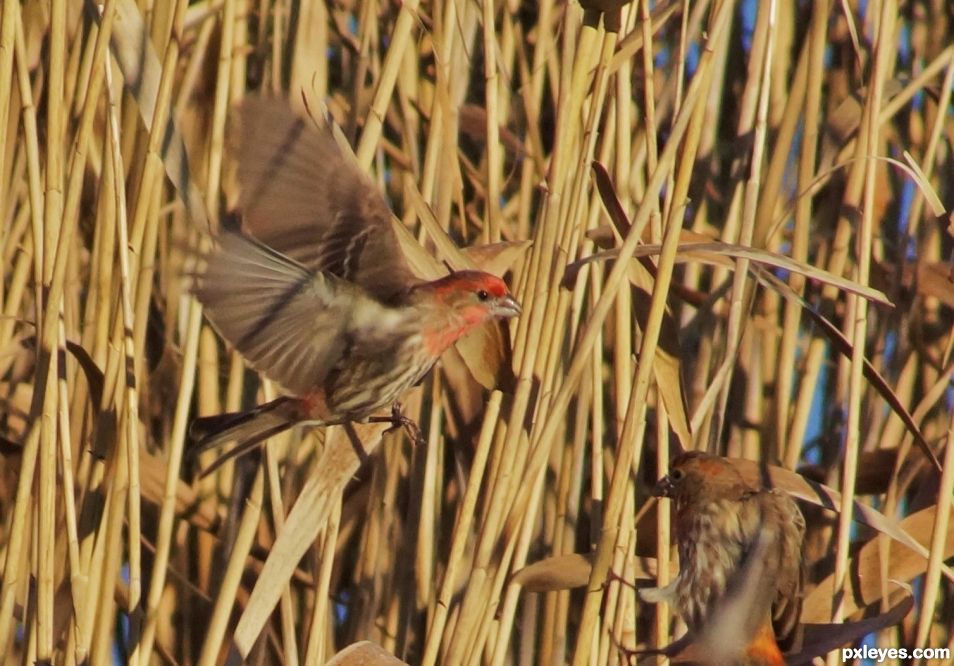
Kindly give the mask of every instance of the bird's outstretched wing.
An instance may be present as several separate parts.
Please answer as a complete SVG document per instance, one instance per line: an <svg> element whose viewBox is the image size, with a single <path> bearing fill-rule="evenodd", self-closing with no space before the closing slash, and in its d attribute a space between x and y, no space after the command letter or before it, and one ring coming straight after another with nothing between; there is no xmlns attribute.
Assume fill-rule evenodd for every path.
<svg viewBox="0 0 954 666"><path fill-rule="evenodd" d="M780 489L747 491L738 503L737 518L743 543L743 556L738 568L726 579L724 593L708 611L704 623L698 632L697 641L713 659L713 663L757 663L738 658L740 654L748 649L761 649L759 643L764 640L779 659L779 647L785 648L796 633L801 603L802 566L800 550L805 528L804 518L791 498Z"/></svg>
<svg viewBox="0 0 954 666"><path fill-rule="evenodd" d="M772 606L772 619L775 632L781 646L786 649L796 640L802 605L804 577L804 564L801 550L806 528L805 520L794 499L781 489L763 490L765 497L762 502L767 505L766 511L775 511L779 517L778 524L782 526L777 542L778 556L781 562L798 563L798 566L780 566L775 580L778 592Z"/></svg>
<svg viewBox="0 0 954 666"><path fill-rule="evenodd" d="M356 304L355 299L371 300L359 289L333 276L322 273L313 273L297 262L253 239L235 232L222 232L216 239L216 246L205 258L205 271L198 277L195 290L208 318L221 335L237 349L254 368L292 394L302 395L319 388L346 348L349 313Z"/></svg>
<svg viewBox="0 0 954 666"><path fill-rule="evenodd" d="M241 102L234 113L230 147L238 162L239 204L244 227L252 236L316 273L323 272L357 284L379 301L388 302L406 291L414 278L405 261L390 222L391 212L379 190L358 168L351 157L343 154L325 120L302 117L282 97L250 96Z"/></svg>

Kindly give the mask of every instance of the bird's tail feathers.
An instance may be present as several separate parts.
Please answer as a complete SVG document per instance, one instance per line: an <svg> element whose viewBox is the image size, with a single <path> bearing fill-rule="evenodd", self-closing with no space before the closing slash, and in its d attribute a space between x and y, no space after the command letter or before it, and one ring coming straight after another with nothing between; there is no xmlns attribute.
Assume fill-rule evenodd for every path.
<svg viewBox="0 0 954 666"><path fill-rule="evenodd" d="M290 398L282 397L245 412L236 412L197 418L191 424L189 433L192 444L187 452L192 458L203 452L233 441L237 444L202 471L202 476L206 476L226 462L250 451L267 439L284 431L295 425L296 420L289 414Z"/></svg>

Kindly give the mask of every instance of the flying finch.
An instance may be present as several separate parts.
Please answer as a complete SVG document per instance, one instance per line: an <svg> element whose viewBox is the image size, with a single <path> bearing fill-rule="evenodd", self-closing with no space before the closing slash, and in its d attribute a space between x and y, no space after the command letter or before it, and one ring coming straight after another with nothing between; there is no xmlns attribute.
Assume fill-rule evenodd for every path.
<svg viewBox="0 0 954 666"><path fill-rule="evenodd" d="M670 473L659 481L654 490L655 496L671 498L675 503L674 529L681 566L677 577L667 587L641 591L645 601L670 603L685 621L695 642L701 646L709 664L784 665L781 648L794 638L800 612L802 577L801 549L806 523L794 500L780 490L749 486L733 465L723 458L699 452L687 452L674 459Z"/></svg>
<svg viewBox="0 0 954 666"><path fill-rule="evenodd" d="M195 419L191 431L198 452L233 440L238 443L230 458L297 424L328 425L365 420L383 407L392 405L405 390L419 382L453 342L490 319L516 317L521 308L500 278L480 271L457 271L432 282L416 280L406 264L390 221L391 213L383 197L338 146L329 125L301 118L281 99L252 96L238 108L239 132L232 146L238 162L239 207L245 232L221 231L194 289L212 326L259 372L279 385L287 395L245 412Z"/></svg>

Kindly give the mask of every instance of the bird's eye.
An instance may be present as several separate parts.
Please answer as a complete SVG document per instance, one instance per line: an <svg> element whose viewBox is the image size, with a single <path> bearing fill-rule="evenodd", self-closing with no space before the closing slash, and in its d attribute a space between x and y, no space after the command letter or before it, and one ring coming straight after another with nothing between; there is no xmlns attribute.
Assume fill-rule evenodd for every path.
<svg viewBox="0 0 954 666"><path fill-rule="evenodd" d="M479 290L476 294L479 300L482 301L486 301L490 298L490 294L485 290Z"/></svg>
<svg viewBox="0 0 954 666"><path fill-rule="evenodd" d="M684 474L683 470L677 468L670 471L670 478L674 481L679 481L683 479L685 474Z"/></svg>

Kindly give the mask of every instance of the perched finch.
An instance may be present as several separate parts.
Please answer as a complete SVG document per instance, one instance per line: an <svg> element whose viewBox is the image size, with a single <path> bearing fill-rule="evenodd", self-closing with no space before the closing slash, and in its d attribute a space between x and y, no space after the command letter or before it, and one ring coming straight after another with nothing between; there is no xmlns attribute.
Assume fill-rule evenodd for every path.
<svg viewBox="0 0 954 666"><path fill-rule="evenodd" d="M329 125L299 117L284 100L253 96L239 106L237 139L232 146L238 162L239 206L244 231L222 231L217 237L194 290L214 328L259 372L279 385L287 395L243 413L234 413L196 419L190 429L198 452L234 440L238 444L228 457L240 454L269 437L298 424L327 425L366 420L377 410L393 404L405 390L419 382L452 343L486 321L517 316L521 308L500 278L480 271L457 271L432 282L416 280L406 264L390 221L391 213L381 194L337 145Z"/></svg>
<svg viewBox="0 0 954 666"><path fill-rule="evenodd" d="M806 523L794 500L780 490L749 486L729 460L700 452L687 452L674 459L670 473L659 481L653 492L658 497L669 497L675 501L674 530L678 548L680 568L678 576L667 587L641 591L645 601L670 603L685 621L695 642L701 646L709 664L784 665L779 642L786 645L795 635L800 610L802 578L801 549Z"/></svg>

